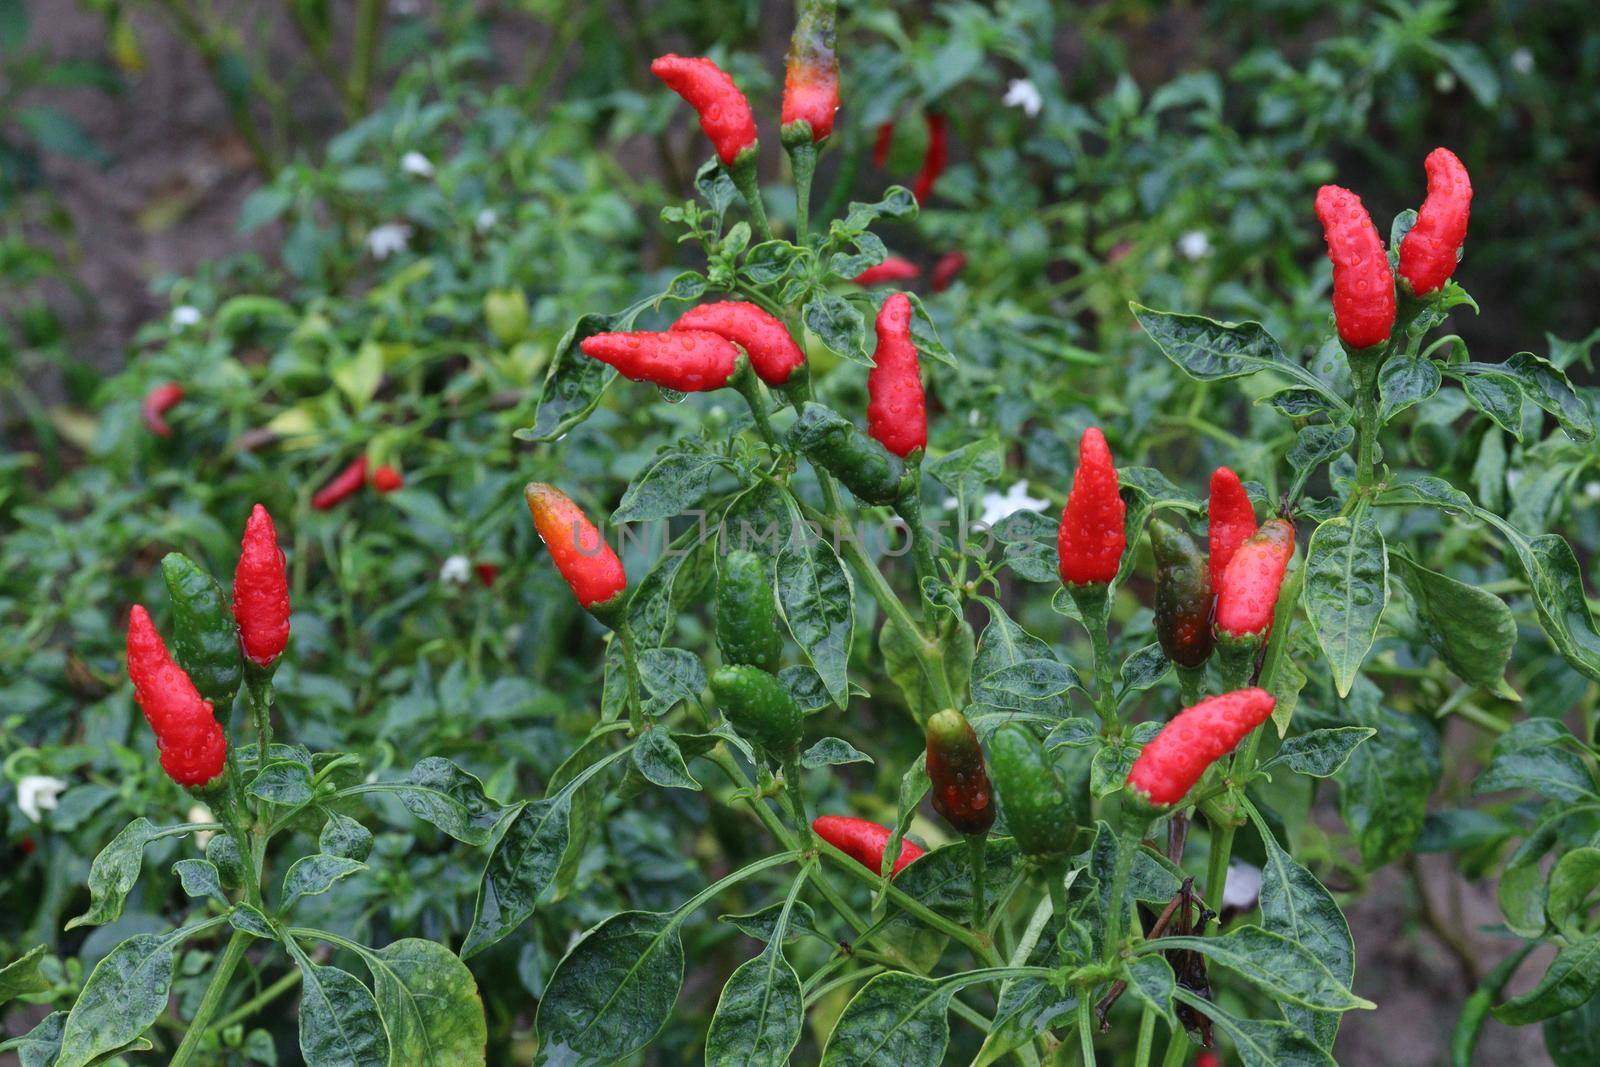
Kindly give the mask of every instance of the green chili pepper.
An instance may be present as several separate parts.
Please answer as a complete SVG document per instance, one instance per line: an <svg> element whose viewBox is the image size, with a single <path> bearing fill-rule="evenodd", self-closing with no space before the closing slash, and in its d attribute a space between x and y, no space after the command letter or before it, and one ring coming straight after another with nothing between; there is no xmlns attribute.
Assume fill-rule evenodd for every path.
<svg viewBox="0 0 1600 1067"><path fill-rule="evenodd" d="M211 701L218 716L225 722L235 695L242 681L242 662L237 625L220 584L191 559L181 553L170 553L162 559L162 570L173 608L173 621L170 631L174 656L188 674L203 697Z"/></svg>
<svg viewBox="0 0 1600 1067"><path fill-rule="evenodd" d="M737 665L749 665L770 672L776 672L784 645L776 620L776 602L762 559L749 550L736 550L722 557L718 573L715 628L716 638L726 662Z"/></svg>

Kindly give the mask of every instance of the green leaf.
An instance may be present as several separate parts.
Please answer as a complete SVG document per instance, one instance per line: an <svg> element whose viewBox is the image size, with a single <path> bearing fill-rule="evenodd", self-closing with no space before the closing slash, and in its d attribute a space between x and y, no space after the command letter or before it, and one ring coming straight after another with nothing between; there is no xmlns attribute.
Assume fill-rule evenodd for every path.
<svg viewBox="0 0 1600 1067"><path fill-rule="evenodd" d="M1457 373L1458 368L1451 368L1452 375L1460 380L1466 395L1472 405L1489 417L1495 424L1518 440L1522 440L1522 412L1524 395L1515 379L1500 373Z"/></svg>
<svg viewBox="0 0 1600 1067"><path fill-rule="evenodd" d="M187 858L174 863L172 870L178 877L186 895L195 899L214 897L227 903L224 897L220 873L217 867L207 859Z"/></svg>
<svg viewBox="0 0 1600 1067"><path fill-rule="evenodd" d="M279 933L272 921L261 909L247 902L241 901L232 906L228 916L230 925L236 929L265 940L279 940Z"/></svg>
<svg viewBox="0 0 1600 1067"><path fill-rule="evenodd" d="M68 1012L58 1011L48 1015L25 1035L0 1044L0 1052L9 1051L16 1053L19 1067L51 1067L56 1061L60 1047L63 1028Z"/></svg>
<svg viewBox="0 0 1600 1067"><path fill-rule="evenodd" d="M1569 438L1586 443L1595 437L1595 429L1588 405L1576 391L1562 370L1549 361L1530 352L1520 352L1507 359L1503 368L1515 376L1529 400L1555 417Z"/></svg>
<svg viewBox="0 0 1600 1067"><path fill-rule="evenodd" d="M1600 930L1580 940L1562 947L1535 988L1494 1008L1493 1015L1507 1025L1524 1025L1545 1019L1573 1009L1590 1000L1600 988Z"/></svg>
<svg viewBox="0 0 1600 1067"><path fill-rule="evenodd" d="M1562 722L1552 719L1529 719L1518 723L1497 739L1488 766L1473 782L1473 792L1478 795L1508 790L1527 789L1556 801L1572 803L1597 799L1595 783L1580 753L1582 746Z"/></svg>
<svg viewBox="0 0 1600 1067"><path fill-rule="evenodd" d="M1591 1067L1600 1061L1600 998L1592 998L1578 1007L1547 1019L1542 1026L1545 1048L1557 1067Z"/></svg>
<svg viewBox="0 0 1600 1067"><path fill-rule="evenodd" d="M724 985L707 1034L705 1060L707 1067L781 1067L789 1062L789 1057L800 1038L803 1025L803 1000L799 978L782 953L782 940L771 940L761 954L738 967Z"/></svg>
<svg viewBox="0 0 1600 1067"><path fill-rule="evenodd" d="M164 834L147 819L142 817L132 821L103 848L92 863L88 877L91 902L88 911L66 923L65 929L70 930L82 925L100 925L114 921L121 916L126 897L137 881L142 866L144 849L148 843Z"/></svg>
<svg viewBox="0 0 1600 1067"><path fill-rule="evenodd" d="M628 910L611 916L584 934L559 963L538 1006L534 1027L540 1041L535 1063L567 1066L619 1064L648 1044L668 1021L683 983L684 957L676 915Z"/></svg>
<svg viewBox="0 0 1600 1067"><path fill-rule="evenodd" d="M1275 339L1257 322L1220 322L1203 316L1157 311L1135 303L1129 303L1134 315L1146 334L1171 361L1191 377L1201 381L1225 380L1268 370L1283 372L1299 369L1283 353Z"/></svg>
<svg viewBox="0 0 1600 1067"><path fill-rule="evenodd" d="M336 812L331 812L319 835L318 846L320 851L329 855L343 857L364 863L372 851L373 839L371 832L354 819Z"/></svg>
<svg viewBox="0 0 1600 1067"><path fill-rule="evenodd" d="M1510 608L1495 595L1428 569L1413 560L1402 547L1390 551L1390 558L1397 566L1393 569L1412 600L1425 638L1452 672L1465 681L1508 699L1519 699L1502 676L1517 640L1517 626Z"/></svg>
<svg viewBox="0 0 1600 1067"><path fill-rule="evenodd" d="M878 1067L887 1063L899 1067L939 1067L943 1062L949 1041L948 1004L957 987L901 972L887 972L874 977L850 1000L829 1038L821 1061L822 1067Z"/></svg>
<svg viewBox="0 0 1600 1067"><path fill-rule="evenodd" d="M732 925L752 939L769 942L774 938L779 918L785 904L780 901L754 912L719 916L718 921ZM809 935L834 943L819 931L814 912L805 902L796 900L785 931L784 941L792 941L802 936Z"/></svg>
<svg viewBox="0 0 1600 1067"><path fill-rule="evenodd" d="M1236 1016L1209 1000L1204 999L1180 986L1175 993L1178 999L1211 1019L1233 1042L1234 1049L1244 1067L1337 1067L1336 1060L1300 1027L1291 1022L1280 1020L1247 1019Z"/></svg>
<svg viewBox="0 0 1600 1067"><path fill-rule="evenodd" d="M780 610L793 637L817 672L837 706L843 709L848 698L848 661L854 628L854 587L850 575L832 545L826 541L790 536L785 540L777 555L776 588ZM791 504L789 510L790 530L803 529L801 514Z"/></svg>
<svg viewBox="0 0 1600 1067"><path fill-rule="evenodd" d="M866 348L866 327L861 311L853 304L838 294L821 293L804 307L803 318L806 328L831 351L849 360L870 367L874 364Z"/></svg>
<svg viewBox="0 0 1600 1067"><path fill-rule="evenodd" d="M1004 468L1005 449L999 439L991 436L967 444L924 464L924 472L944 486L959 498L970 502L977 499L986 487L994 483L1000 476Z"/></svg>
<svg viewBox="0 0 1600 1067"><path fill-rule="evenodd" d="M317 853L302 857L294 862L285 874L283 882L281 912L286 913L303 897L322 894L329 891L336 882L366 869L366 863L343 857Z"/></svg>
<svg viewBox="0 0 1600 1067"><path fill-rule="evenodd" d="M372 973L376 1008L387 1031L391 1047L390 1064L414 1067L477 1067L486 1063L487 1028L484 1009L473 975L457 956L435 942L409 937L363 957Z"/></svg>
<svg viewBox="0 0 1600 1067"><path fill-rule="evenodd" d="M306 764L291 760L271 761L251 780L247 788L248 793L274 804L289 806L304 804L312 799L311 771Z"/></svg>
<svg viewBox="0 0 1600 1067"><path fill-rule="evenodd" d="M1349 718L1378 732L1353 751L1346 765L1336 777L1341 786L1339 800L1341 816L1355 833L1364 863L1369 871L1390 862L1411 850L1423 828L1429 799L1441 773L1438 736L1430 724L1381 706L1381 694L1372 683L1360 678L1346 706Z"/></svg>
<svg viewBox="0 0 1600 1067"><path fill-rule="evenodd" d="M652 521L675 517L699 503L709 488L711 478L723 461L719 456L710 453L673 450L663 455L642 475L629 485L612 517L612 523Z"/></svg>
<svg viewBox="0 0 1600 1067"><path fill-rule="evenodd" d="M1600 883L1600 848L1586 846L1573 849L1561 856L1551 871L1547 891L1546 912L1553 926L1571 940L1579 940L1582 935L1581 925L1588 913L1588 898Z"/></svg>
<svg viewBox="0 0 1600 1067"><path fill-rule="evenodd" d="M1124 974L1129 994L1138 1001L1148 1006L1165 1019L1169 1029L1176 1033L1179 1025L1172 1006L1172 1001L1176 988L1176 980L1170 965L1160 954L1151 954L1135 958L1127 964Z"/></svg>
<svg viewBox="0 0 1600 1067"><path fill-rule="evenodd" d="M413 768L398 791L400 799L410 813L465 844L477 846L487 843L495 827L510 809L488 797L479 779L447 759L435 756L422 759Z"/></svg>
<svg viewBox="0 0 1600 1067"><path fill-rule="evenodd" d="M689 773L682 754L668 730L660 724L646 728L639 736L632 752L632 763L648 781L664 788L677 788L699 791L702 787Z"/></svg>
<svg viewBox="0 0 1600 1067"><path fill-rule="evenodd" d="M1353 726L1314 730L1285 740L1274 757L1262 765L1262 770L1281 763L1293 771L1319 778L1327 778L1336 775L1345 765L1354 749L1377 733L1374 728Z"/></svg>
<svg viewBox="0 0 1600 1067"><path fill-rule="evenodd" d="M1302 601L1308 618L1329 663L1339 696L1346 697L1373 642L1387 601L1388 564L1384 541L1376 521L1366 515L1355 521L1341 516L1321 523L1311 536L1306 559L1306 584Z"/></svg>
<svg viewBox="0 0 1600 1067"><path fill-rule="evenodd" d="M682 701L696 701L707 686L705 670L700 658L687 650L678 648L644 648L638 652L638 666L644 691L643 708L648 718L660 718Z"/></svg>
<svg viewBox="0 0 1600 1067"><path fill-rule="evenodd" d="M491 851L482 878L471 925L460 951L465 959L504 938L532 914L543 893L552 885L565 861L572 837L572 790L563 790L552 797L530 803L517 810Z"/></svg>
<svg viewBox="0 0 1600 1067"><path fill-rule="evenodd" d="M1356 430L1347 424L1328 424L1320 423L1307 426L1300 430L1286 460L1296 473L1289 490L1290 499L1297 499L1312 474L1323 465L1348 451L1355 440Z"/></svg>
<svg viewBox="0 0 1600 1067"><path fill-rule="evenodd" d="M1075 671L1057 661L1051 647L1016 624L999 602L986 597L979 597L991 616L979 641L972 671L972 696L973 702L1020 711L1040 711L1057 720L1065 714L1066 703L1060 696L1075 685L1082 688ZM1033 694L1053 689L1058 685L1064 685L1057 693L1038 696Z"/></svg>
<svg viewBox="0 0 1600 1067"><path fill-rule="evenodd" d="M17 997L45 991L52 987L52 982L39 972L39 964L45 955L47 946L40 944L0 969L0 1006Z"/></svg>
<svg viewBox="0 0 1600 1067"><path fill-rule="evenodd" d="M1150 643L1130 654L1120 667L1121 684L1116 695L1119 704L1130 695L1147 690L1157 684L1168 672L1171 665L1159 643Z"/></svg>
<svg viewBox="0 0 1600 1067"><path fill-rule="evenodd" d="M149 1029L167 1006L173 975L174 935L138 934L120 943L95 966L65 1022L57 1067L82 1067L138 1038Z"/></svg>
<svg viewBox="0 0 1600 1067"><path fill-rule="evenodd" d="M1343 1012L1359 1008L1374 1008L1375 1004L1353 994L1312 951L1287 937L1257 926L1241 926L1217 937L1167 937L1145 942L1145 946L1159 950L1182 949L1202 954L1212 963L1228 969L1276 999L1323 1011Z"/></svg>
<svg viewBox="0 0 1600 1067"><path fill-rule="evenodd" d="M388 1067L390 1060L390 1039L372 993L354 976L336 967L316 965L291 943L291 952L302 975L302 990L299 1009L299 1045L306 1067Z"/></svg>
<svg viewBox="0 0 1600 1067"><path fill-rule="evenodd" d="M844 740L834 737L824 737L800 756L800 766L810 769L859 763L873 763L872 757L860 751Z"/></svg>
<svg viewBox="0 0 1600 1067"><path fill-rule="evenodd" d="M1381 400L1380 415L1382 423L1387 423L1398 413L1433 396L1442 385L1442 376L1438 366L1430 359L1401 355L1386 361L1379 373L1378 386Z"/></svg>

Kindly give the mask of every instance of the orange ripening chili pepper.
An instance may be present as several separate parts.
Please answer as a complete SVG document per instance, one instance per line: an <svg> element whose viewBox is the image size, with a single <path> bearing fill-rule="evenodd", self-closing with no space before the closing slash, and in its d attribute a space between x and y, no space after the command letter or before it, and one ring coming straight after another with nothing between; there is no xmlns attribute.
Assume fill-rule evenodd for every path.
<svg viewBox="0 0 1600 1067"><path fill-rule="evenodd" d="M708 58L668 54L653 60L651 72L693 107L697 113L703 130L712 143L722 163L729 166L754 153L757 146L757 130L748 100L729 75Z"/></svg>
<svg viewBox="0 0 1600 1067"><path fill-rule="evenodd" d="M1106 584L1115 579L1126 544L1125 523L1125 504L1119 495L1119 481L1108 446L1101 431L1094 426L1084 432L1081 443L1079 466L1059 525L1058 544L1061 580L1068 585Z"/></svg>
<svg viewBox="0 0 1600 1067"><path fill-rule="evenodd" d="M156 737L163 769L177 784L198 788L206 785L223 773L228 745L222 729L214 717L212 703L203 699L186 672L174 662L143 605L132 607L126 639L127 669L135 691L135 698Z"/></svg>
<svg viewBox="0 0 1600 1067"><path fill-rule="evenodd" d="M830 136L839 104L839 67L835 47L836 1L826 0L803 5L793 34L787 59L781 118L782 136L786 143L808 140L819 143Z"/></svg>
<svg viewBox="0 0 1600 1067"><path fill-rule="evenodd" d="M885 301L876 318L877 346L874 355L874 366L868 376L868 428L870 434L891 452L903 458L927 445L927 417L918 353L910 333L912 310L910 299L903 293L894 293Z"/></svg>
<svg viewBox="0 0 1600 1067"><path fill-rule="evenodd" d="M601 333L584 339L579 346L585 354L614 367L627 378L685 392L710 391L726 385L736 369L739 352L732 342L717 334L702 330L683 329L661 332Z"/></svg>
<svg viewBox="0 0 1600 1067"><path fill-rule="evenodd" d="M1423 296L1440 290L1456 268L1467 232L1472 195L1472 186L1465 166L1451 150L1441 147L1432 151L1425 160L1428 191L1415 223L1402 240L1399 251L1399 273L1416 295Z"/></svg>
<svg viewBox="0 0 1600 1067"><path fill-rule="evenodd" d="M674 333L688 330L714 333L737 344L744 349L756 374L770 385L778 386L786 383L793 371L805 362L805 355L782 322L758 306L747 302L726 301L696 306L686 311L670 328Z"/></svg>
<svg viewBox="0 0 1600 1067"><path fill-rule="evenodd" d="M525 499L540 537L547 547L556 566L573 591L581 606L604 618L621 606L626 585L626 576L621 562L595 526L568 496L552 485L535 482L525 486Z"/></svg>

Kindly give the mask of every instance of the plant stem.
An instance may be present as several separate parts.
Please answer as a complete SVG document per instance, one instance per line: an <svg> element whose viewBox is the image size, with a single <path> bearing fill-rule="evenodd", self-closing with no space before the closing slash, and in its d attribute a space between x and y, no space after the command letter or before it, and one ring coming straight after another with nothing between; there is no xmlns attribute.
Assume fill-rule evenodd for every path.
<svg viewBox="0 0 1600 1067"><path fill-rule="evenodd" d="M380 26L384 5L382 0L361 0L356 15L351 52L351 72L347 90L348 118L355 119L365 114L370 96L371 79L376 63Z"/></svg>
<svg viewBox="0 0 1600 1067"><path fill-rule="evenodd" d="M216 1012L224 997L233 974L243 957L247 943L252 935L236 929L229 940L217 964L207 988L184 1037L168 1067L186 1067L195 1056L204 1037L208 1031L211 1018Z"/></svg>
<svg viewBox="0 0 1600 1067"><path fill-rule="evenodd" d="M1230 822L1220 827L1213 824L1211 828L1211 843L1206 880L1202 896L1208 907L1220 913L1232 848L1237 826Z"/></svg>
<svg viewBox="0 0 1600 1067"><path fill-rule="evenodd" d="M1110 608L1109 585L1095 583L1083 586L1068 584L1067 590L1079 611L1082 622L1091 639L1096 680L1095 706L1102 720L1102 732L1109 736L1119 736L1121 728L1114 687L1114 674L1109 645L1109 622Z"/></svg>
<svg viewBox="0 0 1600 1067"><path fill-rule="evenodd" d="M773 240L774 235L766 214L756 170L754 155L748 151L744 157L725 169L750 210L752 226L759 240L763 242Z"/></svg>
<svg viewBox="0 0 1600 1067"><path fill-rule="evenodd" d="M1190 1043L1186 1034L1180 1028L1172 1031L1165 1055L1162 1062L1162 1067L1180 1067L1187 1062L1190 1050Z"/></svg>
<svg viewBox="0 0 1600 1067"><path fill-rule="evenodd" d="M254 997L217 1020L211 1028L215 1030L221 1030L250 1018L260 1009L299 984L303 978L301 972L296 968L289 971Z"/></svg>
<svg viewBox="0 0 1600 1067"><path fill-rule="evenodd" d="M1147 1067L1152 1051L1153 1040L1156 1017L1153 1008L1147 1004L1143 1009L1141 1016L1137 1047L1135 1052L1134 1067Z"/></svg>
<svg viewBox="0 0 1600 1067"><path fill-rule="evenodd" d="M971 920L974 931L986 929L984 919L987 831L985 832L968 836L967 840L972 881L971 912Z"/></svg>
<svg viewBox="0 0 1600 1067"><path fill-rule="evenodd" d="M1084 1067L1093 1067L1095 1060L1093 1037L1093 1023L1088 988L1078 990L1077 1011L1077 1020L1080 1039L1081 1061Z"/></svg>
<svg viewBox="0 0 1600 1067"><path fill-rule="evenodd" d="M615 631L623 652L627 686L627 707L631 732L637 735L643 728L643 717L640 680L636 652L630 627L625 616L619 620Z"/></svg>
<svg viewBox="0 0 1600 1067"><path fill-rule="evenodd" d="M1377 355L1351 356L1350 363L1355 389L1355 415L1357 434L1356 464L1358 485L1364 490L1373 484L1376 444L1379 427L1379 400L1377 384L1381 360Z"/></svg>
<svg viewBox="0 0 1600 1067"><path fill-rule="evenodd" d="M795 244L803 246L807 243L809 224L809 207L812 183L818 155L816 144L808 137L799 143L786 144L793 172L796 195L796 227Z"/></svg>
<svg viewBox="0 0 1600 1067"><path fill-rule="evenodd" d="M786 787L795 820L799 843L809 848L813 840L813 833L807 814L800 776L800 766L798 760L792 756L784 760L782 768Z"/></svg>

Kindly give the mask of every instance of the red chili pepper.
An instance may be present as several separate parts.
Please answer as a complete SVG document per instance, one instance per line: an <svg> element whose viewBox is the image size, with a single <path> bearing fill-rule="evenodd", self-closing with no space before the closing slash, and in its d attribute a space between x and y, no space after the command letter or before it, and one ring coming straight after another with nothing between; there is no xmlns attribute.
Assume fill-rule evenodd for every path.
<svg viewBox="0 0 1600 1067"><path fill-rule="evenodd" d="M203 699L187 674L173 660L143 605L135 605L131 612L126 641L127 669L134 686L135 698L157 738L162 768L175 782L188 787L202 787L218 777L224 769L227 745L223 730L214 717L211 703Z"/></svg>
<svg viewBox="0 0 1600 1067"><path fill-rule="evenodd" d="M1264 634L1270 627L1283 580L1294 549L1294 527L1287 519L1277 518L1264 523L1256 533L1240 545L1234 553L1217 588L1218 598L1214 625L1220 635L1242 638Z"/></svg>
<svg viewBox="0 0 1600 1067"><path fill-rule="evenodd" d="M930 111L926 117L928 132L928 142L921 169L914 182L912 192L919 205L924 204L931 195L935 185L944 172L948 162L948 121L941 113Z"/></svg>
<svg viewBox="0 0 1600 1067"><path fill-rule="evenodd" d="M1465 166L1455 154L1446 148L1440 147L1433 150L1425 159L1428 190L1414 225L1402 240L1399 252L1399 273L1417 296L1427 295L1441 289L1456 268L1467 232L1472 195L1472 186Z"/></svg>
<svg viewBox="0 0 1600 1067"><path fill-rule="evenodd" d="M338 505L356 493L367 483L368 459L364 453L337 474L311 498L313 507L318 510L328 510Z"/></svg>
<svg viewBox="0 0 1600 1067"><path fill-rule="evenodd" d="M1216 1053L1209 1051L1201 1051L1196 1056L1193 1067L1222 1067L1222 1062L1220 1058Z"/></svg>
<svg viewBox="0 0 1600 1067"><path fill-rule="evenodd" d="M872 164L875 169L881 170L886 167L895 129L895 123L891 121L882 123L877 129L872 152Z"/></svg>
<svg viewBox="0 0 1600 1067"><path fill-rule="evenodd" d="M141 403L141 414L144 422L150 431L163 438L170 438L174 431L163 416L184 398L185 390L179 383L167 382L156 385L150 389Z"/></svg>
<svg viewBox="0 0 1600 1067"><path fill-rule="evenodd" d="M781 121L785 142L795 139L820 142L830 136L839 102L839 68L835 48L836 3L830 1L804 4L791 40L787 59Z"/></svg>
<svg viewBox="0 0 1600 1067"><path fill-rule="evenodd" d="M696 110L703 130L712 143L724 165L731 166L747 153L753 154L757 145L757 130L748 100L729 75L708 58L667 54L652 61L651 71Z"/></svg>
<svg viewBox="0 0 1600 1067"><path fill-rule="evenodd" d="M1119 495L1119 481L1108 446L1101 431L1091 426L1082 435L1079 466L1061 518L1058 534L1060 574L1064 583L1078 585L1108 583L1116 576L1125 547L1125 504Z"/></svg>
<svg viewBox="0 0 1600 1067"><path fill-rule="evenodd" d="M745 302L727 301L697 306L688 310L670 327L675 333L688 330L714 333L741 346L746 352L757 375L770 385L783 385L795 369L805 362L805 355L781 321L756 305Z"/></svg>
<svg viewBox="0 0 1600 1067"><path fill-rule="evenodd" d="M475 563L473 569L481 584L486 588L492 587L499 575L501 569L497 564L490 562Z"/></svg>
<svg viewBox="0 0 1600 1067"><path fill-rule="evenodd" d="M1209 568L1211 588L1215 591L1221 588L1224 572L1239 546L1256 532L1257 524L1252 504L1237 474L1227 467L1219 467L1211 475L1208 507L1209 521Z"/></svg>
<svg viewBox="0 0 1600 1067"><path fill-rule="evenodd" d="M290 601L284 555L279 546L273 519L260 503L254 506L244 532L240 559L235 571L233 587L233 610L245 656L260 668L269 668L286 647L290 631Z"/></svg>
<svg viewBox="0 0 1600 1067"><path fill-rule="evenodd" d="M1127 776L1127 785L1150 803L1169 806L1181 800L1214 762L1234 749L1243 738L1271 716L1276 700L1265 689L1249 688L1211 697L1179 713L1144 747Z"/></svg>
<svg viewBox="0 0 1600 1067"><path fill-rule="evenodd" d="M1342 187L1327 185L1320 188L1315 201L1316 214L1323 227L1329 258L1333 264L1333 302L1338 335L1352 349L1363 349L1387 342L1396 319L1396 301L1394 281L1385 247L1358 195Z"/></svg>
<svg viewBox="0 0 1600 1067"><path fill-rule="evenodd" d="M884 852L892 832L888 827L860 818L845 816L820 816L813 821L812 828L819 837L845 853L875 874L881 873ZM891 877L898 875L902 869L924 854L924 850L909 839L902 838L900 851L891 871Z"/></svg>
<svg viewBox="0 0 1600 1067"><path fill-rule="evenodd" d="M903 257L889 256L883 262L868 268L853 279L854 283L864 287L891 282L912 280L921 275L921 268Z"/></svg>
<svg viewBox="0 0 1600 1067"><path fill-rule="evenodd" d="M539 535L547 547L558 569L584 608L602 614L619 606L626 586L626 577L622 564L595 526L571 499L554 486L535 482L525 486L525 498Z"/></svg>
<svg viewBox="0 0 1600 1067"><path fill-rule="evenodd" d="M927 446L927 417L918 353L910 333L912 306L905 293L894 293L885 301L876 318L877 345L867 383L869 402L867 410L869 433L890 451L902 457Z"/></svg>
<svg viewBox="0 0 1600 1067"><path fill-rule="evenodd" d="M685 392L709 391L725 386L735 370L739 352L732 342L717 334L702 330L685 329L663 332L601 333L582 340L580 347L585 354L614 367L627 378Z"/></svg>
<svg viewBox="0 0 1600 1067"><path fill-rule="evenodd" d="M945 254L936 263L931 274L931 288L936 294L945 291L952 285L955 279L967 266L967 257L964 253L957 251Z"/></svg>
<svg viewBox="0 0 1600 1067"><path fill-rule="evenodd" d="M381 493L388 493L402 488L404 484L404 479L401 473L393 466L385 464L378 467L372 473L372 483L375 489Z"/></svg>

